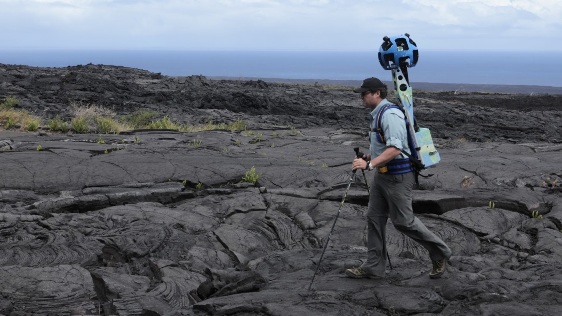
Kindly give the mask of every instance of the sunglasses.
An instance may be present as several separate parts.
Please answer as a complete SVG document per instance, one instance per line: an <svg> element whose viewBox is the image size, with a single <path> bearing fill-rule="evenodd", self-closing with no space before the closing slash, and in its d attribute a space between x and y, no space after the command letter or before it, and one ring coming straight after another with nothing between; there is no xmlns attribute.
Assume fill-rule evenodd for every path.
<svg viewBox="0 0 562 316"><path fill-rule="evenodd" d="M365 91L361 93L361 96L362 98L366 96L366 95L372 93L369 91Z"/></svg>

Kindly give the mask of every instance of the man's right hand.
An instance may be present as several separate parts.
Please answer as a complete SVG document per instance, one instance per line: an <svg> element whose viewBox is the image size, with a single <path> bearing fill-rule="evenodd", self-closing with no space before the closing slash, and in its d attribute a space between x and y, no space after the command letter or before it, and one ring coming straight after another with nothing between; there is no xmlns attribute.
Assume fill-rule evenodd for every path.
<svg viewBox="0 0 562 316"><path fill-rule="evenodd" d="M367 169L367 161L363 158L355 158L353 161L352 166L352 170L363 169Z"/></svg>

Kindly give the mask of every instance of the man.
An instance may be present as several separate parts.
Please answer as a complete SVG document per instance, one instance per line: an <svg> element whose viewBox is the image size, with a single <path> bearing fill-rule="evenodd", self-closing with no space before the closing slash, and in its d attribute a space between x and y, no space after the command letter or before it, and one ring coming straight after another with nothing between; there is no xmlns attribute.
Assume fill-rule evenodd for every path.
<svg viewBox="0 0 562 316"><path fill-rule="evenodd" d="M370 192L367 216L368 222L367 251L367 261L359 267L345 270L346 275L353 278L383 278L385 273L387 253L385 238L386 232L386 224L389 217L397 230L413 239L428 250L433 267L429 275L432 278L440 278L445 271L447 261L451 255L451 250L440 238L433 233L414 215L412 205L412 192L415 181L414 171L407 157L402 151L410 153L408 143L406 126L403 112L399 109L390 107L383 112L378 127L378 115L380 110L390 103L387 99L387 86L378 79L373 77L364 80L362 86L353 91L361 94L363 105L367 108L372 109L371 115L373 119L369 135L370 139L370 154L365 157L354 159L352 166L353 170L359 169L374 170L374 181L371 187Z"/></svg>

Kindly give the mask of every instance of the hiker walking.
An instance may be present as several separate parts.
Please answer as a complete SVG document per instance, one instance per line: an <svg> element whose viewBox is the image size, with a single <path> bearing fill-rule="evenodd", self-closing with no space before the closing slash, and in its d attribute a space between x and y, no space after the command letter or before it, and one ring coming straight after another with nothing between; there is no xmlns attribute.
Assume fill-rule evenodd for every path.
<svg viewBox="0 0 562 316"><path fill-rule="evenodd" d="M369 113L373 120L369 134L370 142L370 153L363 158L354 158L352 166L353 170L360 169L373 170L374 181L369 193L369 199L367 217L368 230L367 241L367 261L359 267L345 270L346 276L354 278L384 278L387 259L386 236L386 224L389 217L397 230L413 239L429 251L429 255L433 265L429 278L439 278L445 272L447 259L451 256L451 250L440 238L433 233L414 215L412 205L412 192L415 181L414 170L408 158L402 151L409 153L407 131L403 112L395 107L384 107L391 103L386 99L388 91L386 85L376 78L372 77L364 80L360 88L354 89L355 93L361 93L363 105L373 111ZM381 114L380 120L376 119Z"/></svg>

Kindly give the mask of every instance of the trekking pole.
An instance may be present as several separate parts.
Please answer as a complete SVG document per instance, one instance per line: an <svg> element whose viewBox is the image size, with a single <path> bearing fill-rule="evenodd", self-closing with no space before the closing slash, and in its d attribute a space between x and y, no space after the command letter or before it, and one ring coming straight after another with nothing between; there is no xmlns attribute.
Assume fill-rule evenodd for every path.
<svg viewBox="0 0 562 316"><path fill-rule="evenodd" d="M310 291L316 275L318 271L325 252L336 224L337 220L339 217L342 208L347 197L348 192L352 183L353 183L356 170L353 170L348 181L348 184L343 197L341 201L340 206L337 213L333 223L329 234L326 241L322 252L315 271L307 291Z"/></svg>

